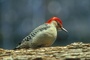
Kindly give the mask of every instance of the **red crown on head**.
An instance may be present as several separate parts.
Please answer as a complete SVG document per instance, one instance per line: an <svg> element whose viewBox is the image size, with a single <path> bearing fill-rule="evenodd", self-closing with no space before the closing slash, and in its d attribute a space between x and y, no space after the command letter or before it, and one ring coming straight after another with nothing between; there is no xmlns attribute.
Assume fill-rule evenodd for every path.
<svg viewBox="0 0 90 60"><path fill-rule="evenodd" d="M62 23L62 22L60 18L56 17L53 17L49 19L46 23L51 23L52 21L56 21L60 23L61 25Z"/></svg>

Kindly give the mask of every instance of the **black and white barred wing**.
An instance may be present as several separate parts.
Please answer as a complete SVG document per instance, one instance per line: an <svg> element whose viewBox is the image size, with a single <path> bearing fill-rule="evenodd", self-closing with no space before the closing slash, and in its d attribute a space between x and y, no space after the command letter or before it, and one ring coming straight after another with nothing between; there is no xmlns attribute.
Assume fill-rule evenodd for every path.
<svg viewBox="0 0 90 60"><path fill-rule="evenodd" d="M28 44L29 46L28 40L29 42L32 41L33 37L35 37L38 33L48 29L49 28L51 27L47 24L42 24L44 25L41 25L35 29L27 36L23 39L21 43L19 43L19 45L15 48L28 48L29 47Z"/></svg>
<svg viewBox="0 0 90 60"><path fill-rule="evenodd" d="M22 42L32 40L32 38L36 36L38 33L48 29L50 26L48 24L44 24L42 25L41 25L32 31L29 35L24 38Z"/></svg>

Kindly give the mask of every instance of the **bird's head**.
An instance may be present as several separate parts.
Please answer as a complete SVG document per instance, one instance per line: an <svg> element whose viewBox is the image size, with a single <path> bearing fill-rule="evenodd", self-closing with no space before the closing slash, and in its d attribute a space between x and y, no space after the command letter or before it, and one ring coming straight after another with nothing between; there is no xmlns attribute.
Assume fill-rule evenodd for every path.
<svg viewBox="0 0 90 60"><path fill-rule="evenodd" d="M62 30L66 32L69 32L63 27L61 19L57 17L53 17L46 22L46 23L50 24L54 24L58 30Z"/></svg>

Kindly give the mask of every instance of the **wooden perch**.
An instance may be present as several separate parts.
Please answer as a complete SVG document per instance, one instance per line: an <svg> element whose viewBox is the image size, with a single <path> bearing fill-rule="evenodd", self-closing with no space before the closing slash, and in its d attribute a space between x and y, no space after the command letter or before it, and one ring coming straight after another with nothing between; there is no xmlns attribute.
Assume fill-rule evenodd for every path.
<svg viewBox="0 0 90 60"><path fill-rule="evenodd" d="M77 43L73 43L69 45L65 46L60 47L62 46L50 47L46 47L35 49L30 49L32 48L28 49L24 49L12 50L8 50L0 49L0 60L90 60L90 43L86 43L78 42Z"/></svg>

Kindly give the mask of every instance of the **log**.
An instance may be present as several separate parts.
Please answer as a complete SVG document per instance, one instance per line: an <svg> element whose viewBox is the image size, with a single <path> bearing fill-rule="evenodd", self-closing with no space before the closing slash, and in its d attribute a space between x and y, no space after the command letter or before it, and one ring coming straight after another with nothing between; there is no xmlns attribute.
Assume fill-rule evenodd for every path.
<svg viewBox="0 0 90 60"><path fill-rule="evenodd" d="M32 48L26 49L22 49L12 50L8 50L0 48L0 60L90 60L90 43L74 42L76 43L71 43L70 45L64 46L60 46L48 47L44 47L36 49L30 49Z"/></svg>

